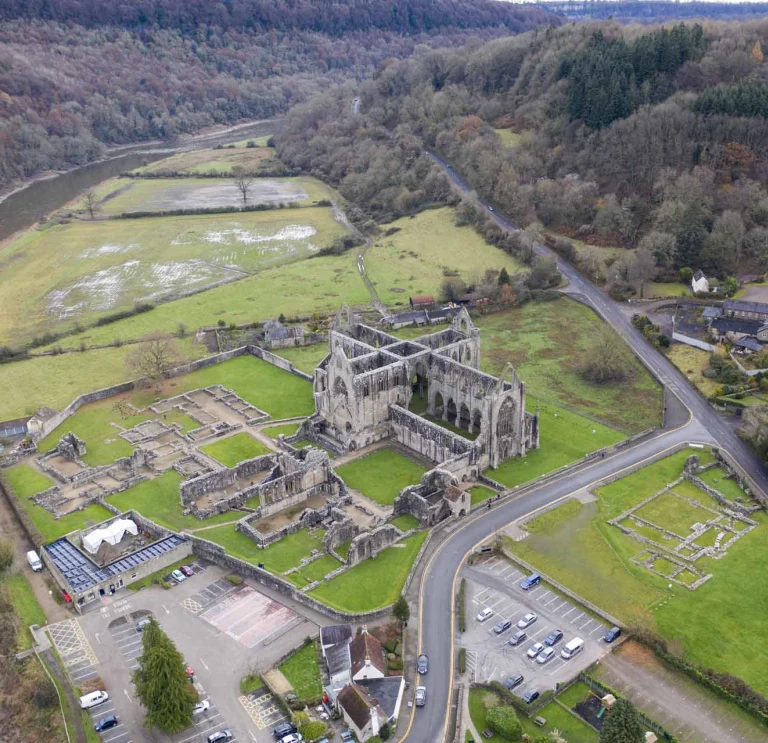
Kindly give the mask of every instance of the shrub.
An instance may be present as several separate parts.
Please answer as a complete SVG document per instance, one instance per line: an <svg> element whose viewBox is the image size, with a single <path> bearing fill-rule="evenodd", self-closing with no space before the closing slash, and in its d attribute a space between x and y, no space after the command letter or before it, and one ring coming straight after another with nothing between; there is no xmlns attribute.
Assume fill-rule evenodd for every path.
<svg viewBox="0 0 768 743"><path fill-rule="evenodd" d="M232 574L226 576L226 580L233 585L238 586L243 583L243 578L240 576Z"/></svg>
<svg viewBox="0 0 768 743"><path fill-rule="evenodd" d="M463 675L466 671L466 648L462 647L459 651L458 658L458 672Z"/></svg>
<svg viewBox="0 0 768 743"><path fill-rule="evenodd" d="M457 606L458 620L458 626L459 632L466 632L466 610L465 606L466 600L466 580L462 577L458 594Z"/></svg>
<svg viewBox="0 0 768 743"><path fill-rule="evenodd" d="M312 741L323 737L327 730L327 726L325 723L318 721L311 721L298 728L305 741Z"/></svg>
<svg viewBox="0 0 768 743"><path fill-rule="evenodd" d="M519 740L522 735L522 728L515 711L512 707L500 706L488 710L486 714L486 725L507 740L514 741Z"/></svg>

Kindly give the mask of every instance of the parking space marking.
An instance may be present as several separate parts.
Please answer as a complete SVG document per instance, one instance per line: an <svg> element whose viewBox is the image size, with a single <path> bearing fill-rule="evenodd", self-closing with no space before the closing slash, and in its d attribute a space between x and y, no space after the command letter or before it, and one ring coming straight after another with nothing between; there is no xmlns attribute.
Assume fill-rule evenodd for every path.
<svg viewBox="0 0 768 743"><path fill-rule="evenodd" d="M244 695L239 697L240 702L257 728L261 730L274 727L287 720L282 712L277 706L273 698L270 694L263 694L259 696L249 695Z"/></svg>
<svg viewBox="0 0 768 743"><path fill-rule="evenodd" d="M598 625L598 627L590 631L590 635L593 635L597 633L604 632L605 628L601 625Z"/></svg>

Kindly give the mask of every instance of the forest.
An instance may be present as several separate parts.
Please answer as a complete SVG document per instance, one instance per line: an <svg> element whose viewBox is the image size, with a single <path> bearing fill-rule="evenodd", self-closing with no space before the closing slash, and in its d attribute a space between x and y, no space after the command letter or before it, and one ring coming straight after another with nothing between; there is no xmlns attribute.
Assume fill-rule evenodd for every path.
<svg viewBox="0 0 768 743"><path fill-rule="evenodd" d="M535 9L507 7L489 0L432 1L420 0L408 4L408 14L396 0L347 0L329 5L321 1L253 0L219 3L154 0L150 2L106 3L101 0L9 0L0 4L0 189L42 171L77 166L101 157L106 147L175 136L242 120L275 117L329 84L372 76L381 61L405 57L430 47L459 46L472 39L485 40L561 20Z"/></svg>
<svg viewBox="0 0 768 743"><path fill-rule="evenodd" d="M542 29L476 46L437 50L381 65L373 78L359 86L363 117L339 116L338 97L353 94L345 89L324 93L292 111L277 144L283 160L331 179L346 195L380 218L401 216L438 198L431 177L419 177L419 141L446 157L474 188L530 232L554 234L558 246L575 237L593 244L627 248L626 254L612 260L606 279L614 296L630 296L651 276L675 278L681 268L701 269L721 276L768 271L768 120L765 115L765 93L768 71L763 52L768 34L768 20L741 24L681 24L661 28L607 24L580 24ZM516 145L507 146L496 131L504 128L516 135Z"/></svg>

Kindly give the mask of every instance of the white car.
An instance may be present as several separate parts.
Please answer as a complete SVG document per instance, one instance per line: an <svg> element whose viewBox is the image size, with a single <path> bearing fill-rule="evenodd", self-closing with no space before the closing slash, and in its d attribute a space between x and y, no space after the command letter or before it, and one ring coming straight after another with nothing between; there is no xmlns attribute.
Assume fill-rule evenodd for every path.
<svg viewBox="0 0 768 743"><path fill-rule="evenodd" d="M545 647L539 654L536 659L536 662L540 664L545 664L553 658L555 654L555 649L552 647Z"/></svg>
<svg viewBox="0 0 768 743"><path fill-rule="evenodd" d="M531 659L536 658L539 654L544 648L543 643L537 642L529 648L527 652L527 657Z"/></svg>
<svg viewBox="0 0 768 743"><path fill-rule="evenodd" d="M483 622L493 616L493 612L490 608L486 607L478 613L476 618L478 622Z"/></svg>
<svg viewBox="0 0 768 743"><path fill-rule="evenodd" d="M210 708L210 703L207 699L199 702L194 706L192 714L195 715L201 714L207 712Z"/></svg>
<svg viewBox="0 0 768 743"><path fill-rule="evenodd" d="M517 627L520 629L526 629L534 623L538 618L536 613L530 612L523 616L517 623Z"/></svg>
<svg viewBox="0 0 768 743"><path fill-rule="evenodd" d="M304 740L300 733L293 733L286 736L281 739L280 743L299 743Z"/></svg>
<svg viewBox="0 0 768 743"><path fill-rule="evenodd" d="M422 686L418 686L416 690L415 699L415 704L417 707L421 707L425 706L427 693L426 687Z"/></svg>
<svg viewBox="0 0 768 743"><path fill-rule="evenodd" d="M187 579L184 575L179 569L172 571L171 576L177 583L182 583Z"/></svg>

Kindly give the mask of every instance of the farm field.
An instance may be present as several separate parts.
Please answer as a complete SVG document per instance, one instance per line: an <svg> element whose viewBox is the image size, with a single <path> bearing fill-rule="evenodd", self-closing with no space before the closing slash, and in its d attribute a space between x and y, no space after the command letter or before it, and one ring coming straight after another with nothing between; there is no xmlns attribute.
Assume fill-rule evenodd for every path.
<svg viewBox="0 0 768 743"><path fill-rule="evenodd" d="M700 558L695 565L714 576L694 591L674 584L668 589L668 581L632 563L630 558L642 551L642 546L607 522L679 477L686 458L694 452L704 464L712 457L701 450L685 449L597 490L598 502L576 507L568 504L567 518L559 519L547 514L551 522L520 542L506 541L507 548L539 569L625 622L637 623L650 628L680 649L688 660L741 678L762 694L768 693L768 666L766 653L754 644L753 638L760 635L768 593L762 583L754 580L768 546L768 517L761 511L753 515L759 526L730 547L722 559ZM702 502L709 498L701 491Z"/></svg>
<svg viewBox="0 0 768 743"><path fill-rule="evenodd" d="M466 280L482 276L487 269L500 270L503 266L512 274L522 269L521 265L503 251L485 242L472 227L455 227L455 209L442 208L423 212L414 217L402 218L391 223L387 228L399 230L390 236L379 238L366 254L365 261L368 275L382 301L391 306L407 305L409 296L427 294L440 297L442 283L446 277L445 271L455 272Z"/></svg>
<svg viewBox="0 0 768 743"><path fill-rule="evenodd" d="M106 216L116 216L133 212L159 211L243 206L242 196L234 180L227 178L139 178L133 179L121 178L106 182L97 190L96 195L100 200L99 213ZM256 178L248 190L247 205L309 204L324 199L332 200L335 196L334 191L318 180L308 177L268 178ZM159 161L153 164L158 170L160 164L167 161ZM243 150L230 152L243 154ZM199 153L184 153L190 155Z"/></svg>
<svg viewBox="0 0 768 743"><path fill-rule="evenodd" d="M201 447L201 450L226 467L232 468L243 461L267 454L271 451L260 442L245 432L241 432L230 437Z"/></svg>
<svg viewBox="0 0 768 743"><path fill-rule="evenodd" d="M403 488L409 485L417 484L426 470L423 466L390 448L383 448L336 468L337 473L347 485L383 506L390 506Z"/></svg>
<svg viewBox="0 0 768 743"><path fill-rule="evenodd" d="M274 159L275 153L273 148L262 146L248 148L244 146L233 149L228 148L203 150L195 150L176 154L164 159L136 169L133 173L155 173L163 171L187 172L191 174L220 173L230 173L235 166L239 166L248 171L257 171L262 164Z"/></svg>
<svg viewBox="0 0 768 743"><path fill-rule="evenodd" d="M428 535L428 531L420 531L408 537L378 553L375 560L366 560L356 565L349 570L321 585L308 594L336 609L352 613L361 613L371 611L392 604L400 595L411 568L424 541Z"/></svg>
<svg viewBox="0 0 768 743"><path fill-rule="evenodd" d="M42 333L72 327L76 321L84 325L112 312L131 309L136 301L153 301L245 277L250 273L311 256L347 230L334 220L331 208L313 207L299 210L275 210L235 214L70 222L28 232L12 242L4 251L7 261L0 276L0 342L18 344ZM175 309L176 322L196 323L181 309ZM114 326L103 327L108 342L115 338ZM148 331L157 329L153 324L146 324Z"/></svg>
<svg viewBox="0 0 768 743"><path fill-rule="evenodd" d="M91 345L112 343L115 338L125 340L138 339L152 332L175 332L181 319L189 328L216 324L218 320L239 323L262 321L279 316L280 312L289 315L336 311L345 302L351 306L368 304L370 296L357 271L355 253L351 251L343 255L315 257L310 265L301 261L262 271L255 275L187 297L159 305L152 310L102 327L95 327L52 344L66 348L78 348L82 342Z"/></svg>
<svg viewBox="0 0 768 743"><path fill-rule="evenodd" d="M627 382L601 385L591 384L580 375L579 369L589 355L592 342L603 323L591 310L567 298L562 298L550 302L534 303L477 319L476 324L481 331L481 369L497 376L511 362L525 384L528 395L547 401L566 405L571 409L631 434L661 424L662 389L635 359L635 378Z"/></svg>

